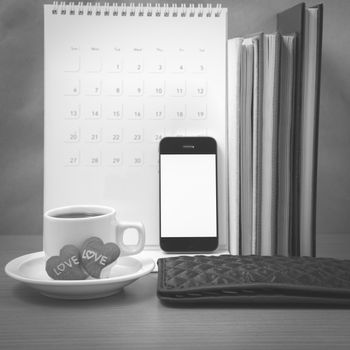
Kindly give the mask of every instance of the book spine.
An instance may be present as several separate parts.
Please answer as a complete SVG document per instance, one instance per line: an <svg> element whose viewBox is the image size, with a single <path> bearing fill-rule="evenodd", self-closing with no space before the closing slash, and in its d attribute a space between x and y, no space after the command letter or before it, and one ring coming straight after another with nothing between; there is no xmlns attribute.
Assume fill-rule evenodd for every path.
<svg viewBox="0 0 350 350"><path fill-rule="evenodd" d="M292 255L297 256L300 254L300 169L301 151L300 147L301 133L301 128L302 86L303 64L304 36L305 3L300 3L285 11L278 14L277 17L277 30L283 34L287 34L296 33L296 57L295 68L296 72L295 77L295 91L294 114L292 126L292 168L291 172L292 176L292 197L291 230L292 234L291 241L291 251Z"/></svg>
<svg viewBox="0 0 350 350"><path fill-rule="evenodd" d="M279 63L280 51L280 34L264 35L264 86L263 109L263 124L262 147L262 200L261 209L262 213L261 218L262 225L261 234L261 251L262 255L274 255L276 250L277 200L277 142L278 120Z"/></svg>
<svg viewBox="0 0 350 350"><path fill-rule="evenodd" d="M304 59L303 90L302 113L301 138L301 150L300 205L300 254L303 256L315 256L316 252L316 197L317 175L317 157L318 135L319 113L320 75L321 58L323 7L320 5L316 7L307 9L305 17L305 36ZM316 45L313 43L316 39Z"/></svg>
<svg viewBox="0 0 350 350"><path fill-rule="evenodd" d="M241 237L242 253L243 255L252 254L252 121L253 75L253 46L250 40L244 40L242 46L241 82L241 94L240 98L241 108L240 118L241 122L241 148L240 152L241 176L240 193L241 199L240 203L241 217Z"/></svg>
<svg viewBox="0 0 350 350"><path fill-rule="evenodd" d="M315 95L316 93L315 102L315 129L314 146L315 154L314 152L313 173L313 186L312 209L312 219L311 217L312 225L312 230L313 234L311 238L312 239L311 248L311 256L316 256L316 219L317 187L317 179L318 157L319 122L320 100L321 76L322 53L323 31L323 4L317 5L318 11L318 18L317 25L318 33L316 53L317 60L316 63L316 70Z"/></svg>
<svg viewBox="0 0 350 350"><path fill-rule="evenodd" d="M283 35L281 40L280 85L279 123L278 138L278 188L277 211L277 254L287 256L292 255L291 246L291 236L292 192L292 188L291 184L292 180L291 172L292 168L292 130L294 110L295 76L295 34L291 35Z"/></svg>
<svg viewBox="0 0 350 350"><path fill-rule="evenodd" d="M278 32L275 36L275 47L274 58L275 62L273 74L273 111L272 109L273 117L273 134L272 143L273 141L272 150L272 191L271 196L272 200L271 209L272 207L271 214L272 240L271 254L273 255L277 254L277 209L278 187L278 145L279 109L279 99L280 67L281 36Z"/></svg>
<svg viewBox="0 0 350 350"><path fill-rule="evenodd" d="M229 250L232 255L236 255L240 254L240 217L239 213L240 193L239 189L240 183L240 109L240 72L241 58L242 38L235 38L228 41L228 149L229 191Z"/></svg>
<svg viewBox="0 0 350 350"><path fill-rule="evenodd" d="M302 86L303 64L304 36L305 6L304 3L301 7L300 18L300 31L297 35L296 52L296 68L295 101L295 106L293 131L293 158L292 167L293 165L292 173L293 177L292 182L292 217L291 230L293 235L292 240L292 256L300 256L300 180L300 172L301 150L300 146L301 140L301 119L302 97Z"/></svg>
<svg viewBox="0 0 350 350"><path fill-rule="evenodd" d="M261 190L262 180L261 176L262 166L262 124L263 86L263 34L261 33L256 35L253 41L255 50L254 57L255 77L254 81L255 85L254 89L255 99L254 97L253 131L254 135L253 142L253 172L256 172L253 175L253 229L254 241L253 252L256 254L261 254L261 197L262 193Z"/></svg>
<svg viewBox="0 0 350 350"><path fill-rule="evenodd" d="M258 129L257 125L258 121L258 78L259 74L258 67L258 43L256 39L252 39L253 49L253 100L252 123L252 234L252 245L251 249L253 254L257 254L258 249L257 244L257 211L258 207L257 198L258 191L257 190L258 166L257 168L258 160L258 143L257 145L258 137L257 135Z"/></svg>

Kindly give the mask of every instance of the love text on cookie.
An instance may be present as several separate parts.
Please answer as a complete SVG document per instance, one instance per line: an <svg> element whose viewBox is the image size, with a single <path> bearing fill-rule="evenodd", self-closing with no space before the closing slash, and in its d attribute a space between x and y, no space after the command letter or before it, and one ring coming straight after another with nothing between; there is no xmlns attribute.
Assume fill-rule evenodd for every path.
<svg viewBox="0 0 350 350"><path fill-rule="evenodd" d="M88 261L92 260L93 261L100 264L100 265L105 266L108 258L107 256L100 254L95 251L88 249L84 249L82 254L82 258L87 260Z"/></svg>
<svg viewBox="0 0 350 350"><path fill-rule="evenodd" d="M76 256L73 256L68 259L68 260L63 261L63 262L58 264L55 268L53 268L54 273L58 276L68 268L72 268L74 264L75 265L79 265L80 264L79 260Z"/></svg>

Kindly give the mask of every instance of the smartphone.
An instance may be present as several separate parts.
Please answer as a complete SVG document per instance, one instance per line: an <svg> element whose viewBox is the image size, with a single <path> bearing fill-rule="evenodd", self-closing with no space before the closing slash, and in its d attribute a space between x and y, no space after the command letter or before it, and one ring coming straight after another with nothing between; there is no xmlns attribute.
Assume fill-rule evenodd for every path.
<svg viewBox="0 0 350 350"><path fill-rule="evenodd" d="M159 175L160 245L161 249L167 252L191 252L212 251L216 249L218 245L217 164L217 145L215 139L210 137L165 137L160 141L159 150Z"/></svg>

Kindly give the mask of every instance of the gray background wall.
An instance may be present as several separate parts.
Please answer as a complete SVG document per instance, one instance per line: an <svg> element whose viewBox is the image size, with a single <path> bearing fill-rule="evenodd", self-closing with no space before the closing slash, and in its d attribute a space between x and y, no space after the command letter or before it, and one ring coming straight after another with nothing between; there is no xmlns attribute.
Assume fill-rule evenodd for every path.
<svg viewBox="0 0 350 350"><path fill-rule="evenodd" d="M42 234L43 179L43 5L44 1L12 0L0 0L0 159L1 163L0 178L0 234ZM324 1L324 26L320 115L317 216L317 234L325 234L350 233L350 164L349 160L350 140L350 120L349 116L350 104L350 0ZM275 14L299 2L299 0L242 0L238 1L221 1L222 5L229 8L228 34L229 38L259 31L272 32L275 28ZM306 1L307 5L315 5L319 1Z"/></svg>

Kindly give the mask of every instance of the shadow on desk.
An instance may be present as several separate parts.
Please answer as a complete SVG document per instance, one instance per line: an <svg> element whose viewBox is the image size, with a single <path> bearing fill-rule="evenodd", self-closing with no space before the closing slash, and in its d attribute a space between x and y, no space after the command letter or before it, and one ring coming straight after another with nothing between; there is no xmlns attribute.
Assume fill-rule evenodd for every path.
<svg viewBox="0 0 350 350"><path fill-rule="evenodd" d="M74 308L78 310L82 308L86 308L88 306L90 309L95 307L99 308L102 306L115 306L122 305L123 307L142 303L146 303L154 297L155 293L155 289L152 281L144 281L142 282L150 285L145 288L142 288L142 291L134 292L134 289L125 291L125 289L118 293L107 297L95 299L81 300L76 300L54 299L41 294L38 291L20 283L15 284L12 289L13 296L29 304L53 308Z"/></svg>
<svg viewBox="0 0 350 350"><path fill-rule="evenodd" d="M84 300L73 300L53 299L46 296L42 295L37 291L22 284L18 284L13 287L12 291L15 298L30 304L45 307L65 309L63 308L76 309L74 310L84 309L88 306L90 310L94 308L99 309L104 306L110 306L112 305L116 307L120 306L127 307L146 303L155 298L155 292L153 288L144 288L143 293L136 295L127 291L123 290L119 293L108 297L96 299ZM251 302L233 303L223 302L217 303L213 302L199 303L190 302L186 303L171 303L158 300L159 304L166 308L175 309L301 309L350 309L350 304L330 303L312 303L298 302L290 303L280 302L266 303L253 301Z"/></svg>
<svg viewBox="0 0 350 350"><path fill-rule="evenodd" d="M333 304L315 303L311 304L303 303L277 303L255 303L249 302L237 304L227 303L197 303L177 304L173 304L165 302L160 302L164 307L168 307L174 309L233 309L294 309L294 310L298 309L302 310L303 309L333 309L350 309L350 304Z"/></svg>

